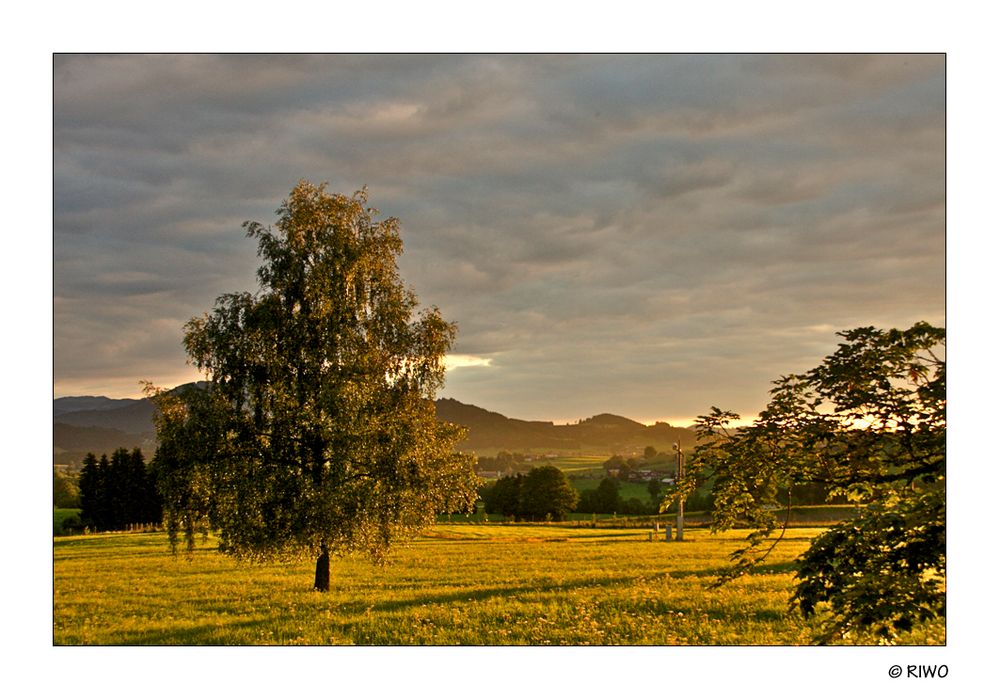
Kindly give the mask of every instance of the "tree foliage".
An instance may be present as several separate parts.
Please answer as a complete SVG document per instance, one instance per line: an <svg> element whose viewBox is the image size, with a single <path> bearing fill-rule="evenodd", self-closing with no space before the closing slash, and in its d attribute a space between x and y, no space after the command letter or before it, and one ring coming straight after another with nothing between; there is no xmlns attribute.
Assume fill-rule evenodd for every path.
<svg viewBox="0 0 1000 700"><path fill-rule="evenodd" d="M590 513L610 514L624 512L623 504L620 495L620 483L618 479L605 476L595 489L584 490L580 497L579 507L581 512Z"/></svg>
<svg viewBox="0 0 1000 700"><path fill-rule="evenodd" d="M444 357L456 332L435 307L418 313L416 295L403 285L395 262L402 249L396 218L378 220L364 190L349 196L328 193L324 187L300 181L280 207L274 229L249 221L244 226L249 237L256 239L262 263L257 273L260 291L224 294L210 313L187 323L184 341L190 359L208 378L208 387L181 397L154 391L160 407L158 433L166 496L167 520L172 532L185 531L189 541L199 522L218 530L222 550L242 560L361 550L379 561L394 540L411 535L434 521L435 514L468 508L474 501L476 481L469 457L453 452L463 429L437 421L433 399L444 378Z"/></svg>
<svg viewBox="0 0 1000 700"><path fill-rule="evenodd" d="M627 464L625 458L620 455L615 454L603 463L603 465L606 470L617 469L623 469Z"/></svg>
<svg viewBox="0 0 1000 700"><path fill-rule="evenodd" d="M520 505L523 517L534 520L563 520L577 505L578 495L563 472L555 466L545 465L532 469L524 479L521 489Z"/></svg>
<svg viewBox="0 0 1000 700"><path fill-rule="evenodd" d="M752 530L744 546L733 554L733 567L720 582L742 575L764 560L784 531L793 488L821 485L829 495L858 504L858 517L827 530L797 561L797 586L792 602L807 616L822 615L826 621L821 642L870 634L888 642L917 624L945 614L945 361L939 357L945 338L944 330L921 322L907 330L866 327L840 333L843 343L814 370L776 380L768 406L750 427L729 428L739 415L713 407L712 414L698 418L698 431L703 441L696 450L695 468L679 487L691 491L698 478L713 478L713 522L716 530L748 525Z"/></svg>
<svg viewBox="0 0 1000 700"><path fill-rule="evenodd" d="M210 466L224 452L225 406L209 389L196 385L188 385L172 391L161 390L147 383L144 391L155 401L157 412L154 417L157 431L158 446L152 462L158 476L159 490L162 496L163 516L171 547L175 552L182 532L189 551L194 548L196 532L207 536L215 499Z"/></svg>
<svg viewBox="0 0 1000 700"><path fill-rule="evenodd" d="M77 481L58 467L54 467L53 472L53 498L54 506L58 508L80 508L80 498L79 487Z"/></svg>
<svg viewBox="0 0 1000 700"><path fill-rule="evenodd" d="M520 503L521 486L525 475L519 474L502 477L491 485L484 487L483 494L484 507L487 513L499 514L509 517L517 517L521 516Z"/></svg>

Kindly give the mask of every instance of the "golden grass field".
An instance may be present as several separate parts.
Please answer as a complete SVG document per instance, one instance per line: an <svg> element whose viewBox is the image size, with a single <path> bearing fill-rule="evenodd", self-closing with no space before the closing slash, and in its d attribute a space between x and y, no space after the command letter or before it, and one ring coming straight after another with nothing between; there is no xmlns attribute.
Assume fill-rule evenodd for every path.
<svg viewBox="0 0 1000 700"><path fill-rule="evenodd" d="M333 560L331 590L324 594L312 591L312 562L241 564L217 552L215 540L200 541L192 556L170 554L165 533L88 535L54 538L53 640L59 645L809 645L819 622L804 619L787 604L794 585L792 561L821 529L790 529L767 563L750 576L716 589L709 586L744 533L688 529L686 542L648 541L648 531L547 525L439 525L408 545L396 547L383 568L355 555ZM907 644L943 644L944 622L913 633Z"/></svg>

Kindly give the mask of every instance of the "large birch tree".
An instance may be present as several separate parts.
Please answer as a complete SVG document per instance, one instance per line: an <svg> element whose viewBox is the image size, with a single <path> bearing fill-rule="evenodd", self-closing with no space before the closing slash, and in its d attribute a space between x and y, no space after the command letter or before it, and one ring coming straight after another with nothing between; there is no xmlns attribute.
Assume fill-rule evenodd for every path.
<svg viewBox="0 0 1000 700"><path fill-rule="evenodd" d="M471 507L477 495L471 457L454 452L464 430L437 420L433 399L444 380L444 358L457 332L435 307L418 312L416 294L404 286L396 264L403 247L396 218L377 220L378 212L368 207L366 190L345 197L304 181L298 184L278 209L275 227L245 222L246 234L258 242L260 290L221 295L212 311L186 324L184 342L191 362L204 372L208 386L182 395L159 392L159 466L165 486L165 517L173 537L184 530L191 539L199 521L218 532L221 550L238 558L256 560L302 556L316 558L315 589L328 590L330 555L358 550L381 561L392 543L433 523L437 514Z"/></svg>

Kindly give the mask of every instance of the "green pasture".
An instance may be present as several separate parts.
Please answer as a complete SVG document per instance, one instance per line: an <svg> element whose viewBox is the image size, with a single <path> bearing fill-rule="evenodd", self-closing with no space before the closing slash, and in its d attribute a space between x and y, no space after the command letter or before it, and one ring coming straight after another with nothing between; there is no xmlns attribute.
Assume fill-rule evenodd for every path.
<svg viewBox="0 0 1000 700"><path fill-rule="evenodd" d="M589 455L561 456L557 458L543 460L543 463L548 463L557 467L571 477L590 475L604 475L604 462L610 458L611 454L591 454Z"/></svg>
<svg viewBox="0 0 1000 700"><path fill-rule="evenodd" d="M817 625L789 609L788 600L793 584L792 561L821 530L791 530L775 549L772 560L753 575L718 589L709 587L739 541L741 533L714 534L690 528L685 542L648 541L648 531L538 525L439 525L409 545L392 550L387 566L379 567L353 555L333 561L331 589L326 595L312 591L312 562L242 565L218 553L214 538L200 543L191 556L170 555L164 533L88 535L54 539L54 643L58 645L329 645L808 645ZM943 644L943 624L915 633L908 643Z"/></svg>

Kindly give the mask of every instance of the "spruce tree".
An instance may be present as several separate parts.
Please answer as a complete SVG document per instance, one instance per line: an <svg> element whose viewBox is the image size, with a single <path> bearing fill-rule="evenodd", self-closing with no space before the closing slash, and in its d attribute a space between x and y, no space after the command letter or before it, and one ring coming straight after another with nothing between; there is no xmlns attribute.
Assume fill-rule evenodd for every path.
<svg viewBox="0 0 1000 700"><path fill-rule="evenodd" d="M97 525L97 514L99 510L99 485L100 479L98 458L92 453L88 453L84 459L79 482L81 510L81 521Z"/></svg>
<svg viewBox="0 0 1000 700"><path fill-rule="evenodd" d="M106 493L108 513L108 529L123 530L129 523L132 513L133 485L131 481L131 461L130 454L127 448L118 448L111 456L110 469L106 483Z"/></svg>

